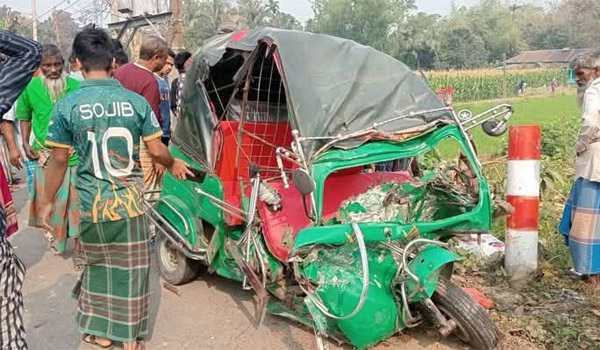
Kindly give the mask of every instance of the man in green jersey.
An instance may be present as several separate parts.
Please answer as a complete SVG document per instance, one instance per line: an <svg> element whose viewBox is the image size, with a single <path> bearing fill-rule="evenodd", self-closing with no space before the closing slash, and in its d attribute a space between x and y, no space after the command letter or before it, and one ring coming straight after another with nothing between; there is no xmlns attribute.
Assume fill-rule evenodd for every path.
<svg viewBox="0 0 600 350"><path fill-rule="evenodd" d="M182 160L174 159L161 141L162 132L156 117L148 103L143 97L122 87L118 81L109 78L113 56L110 37L100 29L88 27L74 37L73 51L86 79L77 91L59 102L56 106L46 143L53 148L48 169L42 216L47 224L59 188L68 166L69 148L73 147L81 160L78 167L76 184L81 212L80 235L84 269L73 295L78 299L77 320L85 342L108 347L114 342L122 342L125 350L140 350L144 345L138 340L148 333L149 287L149 232L143 206L143 175L139 158L140 142L144 142L154 161L163 165L179 180L193 174Z"/></svg>
<svg viewBox="0 0 600 350"><path fill-rule="evenodd" d="M16 116L20 123L23 139L23 146L28 159L37 161L37 165L34 171L34 179L31 194L29 225L35 227L41 228L40 207L40 198L46 181L45 170L50 152L45 143L49 125L54 107L57 101L76 90L79 86L79 81L66 76L63 70L64 60L58 48L54 45L44 45L42 51L41 72L40 76L33 78L17 101ZM51 244L51 250L56 254L63 253L66 247L67 237L77 237L79 217L76 192L74 187L77 162L77 156L73 153L69 160L69 171L59 192L58 210L52 220L52 230L46 235ZM33 146L29 142L32 128L34 137ZM75 259L79 254L74 254ZM78 247L76 243L76 252Z"/></svg>

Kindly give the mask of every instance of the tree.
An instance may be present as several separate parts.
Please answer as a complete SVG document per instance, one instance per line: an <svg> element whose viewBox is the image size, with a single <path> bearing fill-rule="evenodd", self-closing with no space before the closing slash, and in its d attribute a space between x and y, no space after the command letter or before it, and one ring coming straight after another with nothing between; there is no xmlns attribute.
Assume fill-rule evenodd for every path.
<svg viewBox="0 0 600 350"><path fill-rule="evenodd" d="M265 5L266 17L264 20L264 25L276 28L285 29L302 30L302 25L293 15L280 11L279 2L278 0L268 0Z"/></svg>
<svg viewBox="0 0 600 350"><path fill-rule="evenodd" d="M316 0L313 6L314 18L309 23L309 30L341 37L353 40L365 45L369 45L380 50L389 51L390 45L389 37L391 32L400 27L405 20L408 10L414 6L414 0Z"/></svg>
<svg viewBox="0 0 600 350"><path fill-rule="evenodd" d="M11 10L13 9L3 4L0 8L0 28L5 29L11 31L15 31L23 22L23 17L17 12Z"/></svg>
<svg viewBox="0 0 600 350"><path fill-rule="evenodd" d="M461 69L474 68L483 66L487 63L488 53L486 49L484 40L470 28L467 26L456 26L449 29L445 34L445 40L440 43L439 59L436 65L437 69L448 69L452 68Z"/></svg>
<svg viewBox="0 0 600 350"><path fill-rule="evenodd" d="M112 0L91 0L86 7L81 10L81 14L78 18L79 22L85 24L94 24L98 26L102 24L106 18L111 12L112 6Z"/></svg>
<svg viewBox="0 0 600 350"><path fill-rule="evenodd" d="M71 13L60 10L53 11L49 19L47 20L54 30L55 39L53 43L57 45L65 58L66 58L71 54L72 48L72 42L76 34L80 31L80 27L73 19Z"/></svg>
<svg viewBox="0 0 600 350"><path fill-rule="evenodd" d="M433 69L437 59L440 41L440 30L438 22L441 16L422 13L409 16L405 24L394 32L392 36L395 46L392 52L393 56L399 59L409 66L418 69Z"/></svg>
<svg viewBox="0 0 600 350"><path fill-rule="evenodd" d="M274 6L271 8L278 12L279 10L279 6L278 1L271 2L267 3L262 0L238 0L238 13L244 20L244 26L247 28L253 28L260 27L264 25L269 14L269 5Z"/></svg>
<svg viewBox="0 0 600 350"><path fill-rule="evenodd" d="M600 29L600 15L598 11L599 8L597 0L562 0L551 12L550 18L554 24L551 33L554 33L558 40L563 40L569 37L568 44L562 47L581 48L594 47L598 45L597 42L598 33Z"/></svg>
<svg viewBox="0 0 600 350"><path fill-rule="evenodd" d="M302 25L296 17L287 13L283 12L278 12L277 14L269 18L266 24L271 27L283 29L296 30L303 30Z"/></svg>
<svg viewBox="0 0 600 350"><path fill-rule="evenodd" d="M193 49L201 45L202 41L218 33L219 28L222 23L231 9L231 4L225 0L188 0L184 2L183 11L183 41L186 48Z"/></svg>
<svg viewBox="0 0 600 350"><path fill-rule="evenodd" d="M302 29L300 22L292 15L280 11L279 0L240 0L236 3L225 0L189 0L184 2L183 12L184 44L187 48L193 49L201 45L202 41L218 33L221 27L225 26L232 30L268 26L286 29Z"/></svg>
<svg viewBox="0 0 600 350"><path fill-rule="evenodd" d="M0 29L5 29L20 35L28 37L32 37L32 25L31 17L20 13L21 12L14 11L9 7L5 5L0 7Z"/></svg>

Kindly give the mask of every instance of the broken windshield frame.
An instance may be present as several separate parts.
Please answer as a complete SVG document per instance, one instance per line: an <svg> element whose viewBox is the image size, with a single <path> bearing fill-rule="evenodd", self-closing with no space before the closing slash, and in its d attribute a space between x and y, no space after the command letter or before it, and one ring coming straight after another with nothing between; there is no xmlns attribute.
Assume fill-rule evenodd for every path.
<svg viewBox="0 0 600 350"><path fill-rule="evenodd" d="M471 213L480 211L485 204L489 207L489 202L484 200L485 193L482 189L486 183L479 168L476 165L476 156L471 152L466 140L457 125L448 125L442 127L438 127L418 137L402 142L369 142L357 148L346 150L332 149L321 156L319 160L313 163L312 174L317 185L315 190L316 208L316 222L322 224L323 214L323 201L325 181L334 172L345 169L377 163L386 162L402 158L407 158L422 155L435 148L443 141L450 138L456 141L460 147L460 151L464 154L474 175L477 179L479 187L479 197L477 206L472 211L449 218L427 222L420 222L419 225L424 225L445 222L457 222L467 217Z"/></svg>

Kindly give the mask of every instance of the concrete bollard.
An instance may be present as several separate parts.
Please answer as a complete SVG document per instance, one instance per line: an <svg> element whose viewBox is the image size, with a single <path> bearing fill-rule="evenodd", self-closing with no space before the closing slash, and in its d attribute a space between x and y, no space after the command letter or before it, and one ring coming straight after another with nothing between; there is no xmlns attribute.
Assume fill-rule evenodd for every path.
<svg viewBox="0 0 600 350"><path fill-rule="evenodd" d="M540 180L541 130L540 125L521 125L509 127L509 140L507 174L507 201L515 208L514 212L507 220L505 268L514 282L526 280L537 269L538 253L538 236Z"/></svg>

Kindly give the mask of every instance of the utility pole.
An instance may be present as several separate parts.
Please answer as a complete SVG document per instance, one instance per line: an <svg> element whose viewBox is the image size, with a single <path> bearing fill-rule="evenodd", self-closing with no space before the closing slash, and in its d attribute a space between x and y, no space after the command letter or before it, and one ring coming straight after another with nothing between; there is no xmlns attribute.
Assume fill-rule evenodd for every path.
<svg viewBox="0 0 600 350"><path fill-rule="evenodd" d="M56 10L53 10L51 16L53 24L53 26L55 31L56 41L58 47L61 48L61 38L59 26L59 21Z"/></svg>
<svg viewBox="0 0 600 350"><path fill-rule="evenodd" d="M172 14L171 41L171 47L177 52L183 50L183 30L182 7L182 0L170 0L170 5Z"/></svg>
<svg viewBox="0 0 600 350"><path fill-rule="evenodd" d="M502 56L503 62L503 96L505 100L507 97L507 67L506 63L507 57L505 52Z"/></svg>
<svg viewBox="0 0 600 350"><path fill-rule="evenodd" d="M33 36L33 40L36 41L38 40L37 23L37 0L31 0L32 12L32 20Z"/></svg>
<svg viewBox="0 0 600 350"><path fill-rule="evenodd" d="M516 19L516 14L517 10L518 10L523 6L519 6L515 4L511 6L510 5L509 9L512 13L512 22L514 23Z"/></svg>

